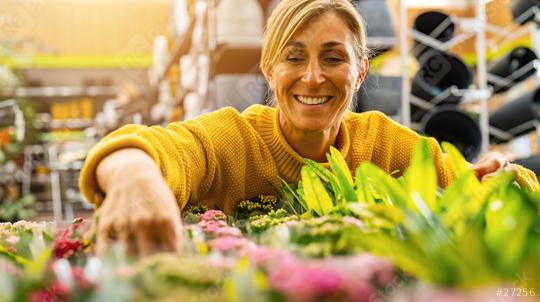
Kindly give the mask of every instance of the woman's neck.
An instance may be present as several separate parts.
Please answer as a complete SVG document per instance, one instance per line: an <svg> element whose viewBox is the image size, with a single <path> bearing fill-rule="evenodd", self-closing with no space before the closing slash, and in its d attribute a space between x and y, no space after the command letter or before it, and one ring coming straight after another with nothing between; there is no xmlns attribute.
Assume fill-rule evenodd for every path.
<svg viewBox="0 0 540 302"><path fill-rule="evenodd" d="M315 132L302 130L297 128L285 118L279 117L279 125L284 136L287 142L300 156L311 159L318 162L326 162L326 155L329 151L330 147L335 144L339 130L341 124L338 124L326 130Z"/></svg>

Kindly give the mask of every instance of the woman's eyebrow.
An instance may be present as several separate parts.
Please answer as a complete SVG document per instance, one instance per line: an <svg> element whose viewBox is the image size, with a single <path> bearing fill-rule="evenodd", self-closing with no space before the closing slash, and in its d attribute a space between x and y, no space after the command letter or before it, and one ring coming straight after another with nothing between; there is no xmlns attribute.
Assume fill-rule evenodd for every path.
<svg viewBox="0 0 540 302"><path fill-rule="evenodd" d="M325 42L322 46L322 48L326 49L335 47L343 45L343 43L342 42L334 41L328 41L330 42ZM297 41L289 41L287 44L286 42L286 46L290 46L298 48L306 48L306 46L303 42Z"/></svg>
<svg viewBox="0 0 540 302"><path fill-rule="evenodd" d="M296 41L290 41L288 42L287 42L285 46L291 46L299 48L304 48L306 47L304 43Z"/></svg>
<svg viewBox="0 0 540 302"><path fill-rule="evenodd" d="M331 42L327 42L323 44L322 48L328 49L326 48L332 48L338 46L344 45L343 43L335 41L329 41Z"/></svg>

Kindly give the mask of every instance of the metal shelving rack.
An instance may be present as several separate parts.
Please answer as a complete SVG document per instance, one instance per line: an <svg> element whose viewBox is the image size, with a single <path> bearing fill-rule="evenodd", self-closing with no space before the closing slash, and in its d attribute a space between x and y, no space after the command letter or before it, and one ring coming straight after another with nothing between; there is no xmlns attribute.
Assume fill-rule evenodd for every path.
<svg viewBox="0 0 540 302"><path fill-rule="evenodd" d="M511 41L525 34L529 34L532 42L532 49L537 56L540 57L540 9L534 6L516 18L513 22L518 24L534 15L535 22L530 22L516 30L514 23L505 27L501 27L490 24L486 24L486 31L494 35L493 39L487 41L487 46L491 49L496 49L498 44L504 44L504 42ZM528 72L532 69L536 69L535 78L540 83L540 60L536 59L511 74L508 78L504 79L492 74L487 74L488 80L503 86L507 86L511 85L513 80ZM536 129L537 136L540 137L540 123L536 120L531 120L506 131L490 126L489 133L498 138L505 140L510 140L516 137L516 135L526 129Z"/></svg>
<svg viewBox="0 0 540 302"><path fill-rule="evenodd" d="M399 32L402 75L402 79L403 83L402 88L401 111L401 123L407 127L411 127L411 103L426 109L432 109L435 104L420 99L411 95L409 83L408 64L409 51L408 38L413 37L430 46L438 50L446 51L451 47L474 35L476 36L477 70L476 68L477 80L477 85L468 89L464 89L460 90L455 87L451 87L442 93L438 98L448 94L463 95L463 102L470 102L475 101L480 103L480 128L482 136L481 153L485 153L488 149L489 141L488 100L491 94L487 82L486 45L486 25L485 0L475 0L476 13L474 18L462 18L456 19L461 27L465 30L447 42L443 43L429 36L408 28L407 22L408 8L414 6L407 0L402 0L400 3L400 34Z"/></svg>
<svg viewBox="0 0 540 302"><path fill-rule="evenodd" d="M413 37L421 42L441 51L446 51L452 46L474 35L476 36L476 54L477 58L476 71L476 86L469 89L459 90L453 87L442 93L445 94L451 93L464 96L462 103L473 102L479 102L479 124L482 137L481 154L487 152L489 144L490 135L505 139L511 139L524 127L530 127L529 123L506 131L490 126L489 121L488 101L492 94L492 90L488 85L488 81L500 84L504 86L511 85L513 80L528 72L533 68L537 70L536 79L540 78L540 61L536 60L524 66L504 79L488 72L486 49L496 49L498 45L506 41L510 41L529 32L532 39L533 49L538 56L540 52L540 22L533 22L516 30L514 23L504 27L496 26L487 22L486 15L486 0L475 0L475 18L455 18L464 31L447 42L443 43L429 36L408 28L407 23L407 9L412 6L408 0L401 0L400 5L400 48L402 71L402 83L409 83L408 64L409 51L408 38ZM410 85L402 85L401 121L406 127L411 127L411 112L410 107L411 103L428 110L434 108L434 103L423 100L411 95ZM540 10L536 7L532 7L513 21L517 23L528 18L532 15L536 16L534 20L540 20ZM487 39L485 33L489 33L494 37ZM530 121L535 124L539 134L538 122Z"/></svg>

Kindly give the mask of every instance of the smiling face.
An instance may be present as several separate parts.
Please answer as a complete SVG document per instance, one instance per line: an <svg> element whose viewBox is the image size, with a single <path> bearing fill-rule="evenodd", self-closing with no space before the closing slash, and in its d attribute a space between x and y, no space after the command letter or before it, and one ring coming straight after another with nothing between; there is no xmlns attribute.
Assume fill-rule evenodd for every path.
<svg viewBox="0 0 540 302"><path fill-rule="evenodd" d="M355 91L359 89L367 68L367 59L359 60L355 54L353 44L353 36L346 23L334 12L328 11L307 23L291 37L267 77L281 111L280 118L280 125L304 131L317 132L339 126L342 115L349 106Z"/></svg>

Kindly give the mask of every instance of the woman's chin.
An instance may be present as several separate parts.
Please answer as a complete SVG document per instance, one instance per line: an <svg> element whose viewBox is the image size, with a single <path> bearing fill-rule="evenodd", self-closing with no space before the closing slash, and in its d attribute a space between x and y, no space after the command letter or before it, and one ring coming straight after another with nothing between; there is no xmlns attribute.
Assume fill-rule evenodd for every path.
<svg viewBox="0 0 540 302"><path fill-rule="evenodd" d="M330 128L330 125L329 125L325 123L321 123L319 119L317 120L313 120L308 119L304 120L298 120L297 123L297 128L307 132L320 132Z"/></svg>

